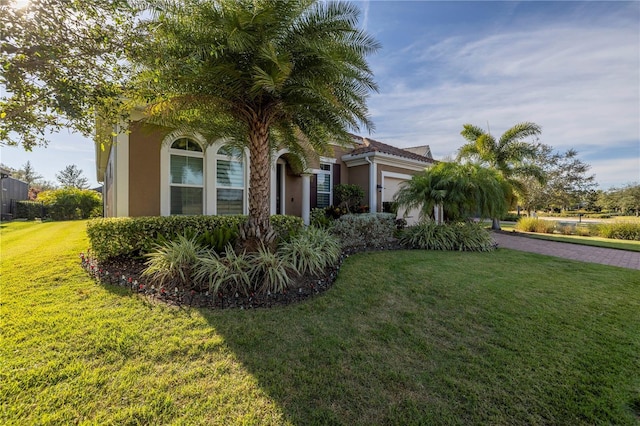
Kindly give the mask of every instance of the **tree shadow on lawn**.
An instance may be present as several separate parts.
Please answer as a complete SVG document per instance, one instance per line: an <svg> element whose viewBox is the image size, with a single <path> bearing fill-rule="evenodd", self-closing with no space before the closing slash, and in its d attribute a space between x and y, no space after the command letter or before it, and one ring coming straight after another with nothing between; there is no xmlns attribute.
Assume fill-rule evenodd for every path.
<svg viewBox="0 0 640 426"><path fill-rule="evenodd" d="M404 424L427 420L426 413L422 412L427 395L421 394L420 383L416 376L424 372L423 366L429 363L426 352L421 353L411 346L403 347L403 331L395 321L384 317L392 313L381 309L378 315L371 315L371 306L382 304L381 294L364 296L361 304L353 301L340 289L333 289L299 304L270 309L215 312L202 308L201 313L223 338L231 350L258 381L261 388L281 407L287 420L294 424Z"/></svg>
<svg viewBox="0 0 640 426"><path fill-rule="evenodd" d="M370 254L361 254L344 265L334 286L323 294L299 304L272 309L216 312L205 309L200 312L271 398L280 405L287 420L295 424L477 424L588 423L629 419L629 409L619 405L619 395L597 394L628 369L618 364L630 355L623 341L610 346L611 360L599 353L598 344L583 345L581 339L566 335L567 319L560 306L570 302L560 295L550 313L558 317L541 319L539 311L526 307L537 302L549 302L549 295L537 295L538 290L512 301L508 284L495 291L489 283L474 284L446 278L453 273L436 261L407 269L390 263L383 257L365 261ZM464 256L487 260L487 254L447 255L452 268ZM605 329L585 330L586 333L604 334Z"/></svg>

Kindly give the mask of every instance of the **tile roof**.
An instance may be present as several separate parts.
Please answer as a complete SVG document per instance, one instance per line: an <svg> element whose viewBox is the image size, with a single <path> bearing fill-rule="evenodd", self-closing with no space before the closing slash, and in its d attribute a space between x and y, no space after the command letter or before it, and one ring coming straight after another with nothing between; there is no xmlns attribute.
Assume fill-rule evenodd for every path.
<svg viewBox="0 0 640 426"><path fill-rule="evenodd" d="M350 155L354 155L379 152L426 163L435 163L436 161L430 158L399 148L380 142L375 140L353 135L354 138L360 146L358 146L350 152Z"/></svg>

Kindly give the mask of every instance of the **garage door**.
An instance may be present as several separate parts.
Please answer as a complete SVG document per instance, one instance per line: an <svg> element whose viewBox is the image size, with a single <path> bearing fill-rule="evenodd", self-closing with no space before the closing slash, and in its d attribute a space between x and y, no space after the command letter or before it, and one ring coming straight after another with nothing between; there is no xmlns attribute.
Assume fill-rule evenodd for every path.
<svg viewBox="0 0 640 426"><path fill-rule="evenodd" d="M397 192L400 188L401 183L405 181L406 179L385 176L383 176L383 185L382 202L389 202L393 201L393 198ZM415 209L408 212L407 216L404 218L407 220L407 224L410 225L417 223L419 220L419 210ZM398 217L402 218L405 212L405 209L398 209Z"/></svg>

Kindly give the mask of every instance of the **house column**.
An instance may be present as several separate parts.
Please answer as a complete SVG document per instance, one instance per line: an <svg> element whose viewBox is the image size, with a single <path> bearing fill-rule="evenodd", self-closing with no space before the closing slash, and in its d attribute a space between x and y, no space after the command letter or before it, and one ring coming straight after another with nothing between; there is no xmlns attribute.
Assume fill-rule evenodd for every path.
<svg viewBox="0 0 640 426"><path fill-rule="evenodd" d="M301 175L302 179L302 218L305 225L309 225L310 221L310 182L311 174L307 173L304 173Z"/></svg>
<svg viewBox="0 0 640 426"><path fill-rule="evenodd" d="M112 147L112 155L115 154L114 175L115 205L114 212L116 217L129 217L129 134L121 130L123 126L121 123L114 131L117 135L116 140Z"/></svg>
<svg viewBox="0 0 640 426"><path fill-rule="evenodd" d="M273 160L271 165L270 180L270 214L275 216L277 209L277 201L276 197L277 191L277 179L276 175L277 171L277 158Z"/></svg>
<svg viewBox="0 0 640 426"><path fill-rule="evenodd" d="M367 158L370 166L369 169L369 202L370 212L374 213L377 212L377 165L374 160L373 162Z"/></svg>

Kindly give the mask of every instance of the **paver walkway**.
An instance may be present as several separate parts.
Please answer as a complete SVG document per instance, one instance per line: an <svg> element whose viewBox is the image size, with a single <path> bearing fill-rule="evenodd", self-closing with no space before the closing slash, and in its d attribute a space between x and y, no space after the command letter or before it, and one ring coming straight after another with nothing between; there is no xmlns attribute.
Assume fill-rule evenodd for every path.
<svg viewBox="0 0 640 426"><path fill-rule="evenodd" d="M547 255L581 261L596 263L640 270L640 252L629 251L581 245L537 239L497 232L491 233L499 247Z"/></svg>

